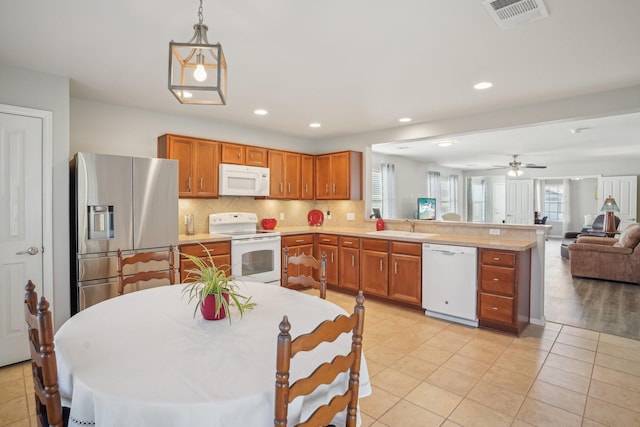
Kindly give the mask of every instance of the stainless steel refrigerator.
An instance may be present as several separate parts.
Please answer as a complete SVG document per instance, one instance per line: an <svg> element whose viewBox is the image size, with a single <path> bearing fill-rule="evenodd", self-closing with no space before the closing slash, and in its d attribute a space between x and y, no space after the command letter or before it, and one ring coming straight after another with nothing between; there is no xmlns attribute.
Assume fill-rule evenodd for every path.
<svg viewBox="0 0 640 427"><path fill-rule="evenodd" d="M77 153L71 161L72 240L72 297L71 305L73 313L117 295L117 250L121 249L125 255L154 250L168 250L169 245L178 245L178 162L174 160L118 156L90 153ZM169 269L168 263L155 263L149 267L160 271ZM166 283L149 281L144 287L160 286Z"/></svg>

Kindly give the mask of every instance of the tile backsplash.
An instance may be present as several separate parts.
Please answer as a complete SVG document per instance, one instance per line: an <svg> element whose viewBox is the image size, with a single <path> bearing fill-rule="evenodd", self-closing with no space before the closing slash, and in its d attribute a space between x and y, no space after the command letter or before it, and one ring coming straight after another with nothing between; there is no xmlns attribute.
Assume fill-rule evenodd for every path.
<svg viewBox="0 0 640 427"><path fill-rule="evenodd" d="M294 226L307 226L307 216L309 211L313 209L319 209L325 214L324 225L339 227L361 227L364 223L364 201L287 200L265 200L248 197L221 197L217 199L179 199L179 234L186 234L186 228L184 218L187 213L192 213L194 217L194 234L208 233L208 217L209 213L232 212L253 212L257 214L259 221L264 218L276 218L279 226L289 227ZM346 219L349 212L355 214L355 220L351 221ZM284 220L280 219L280 213L284 214ZM327 211L331 212L331 219L327 215Z"/></svg>

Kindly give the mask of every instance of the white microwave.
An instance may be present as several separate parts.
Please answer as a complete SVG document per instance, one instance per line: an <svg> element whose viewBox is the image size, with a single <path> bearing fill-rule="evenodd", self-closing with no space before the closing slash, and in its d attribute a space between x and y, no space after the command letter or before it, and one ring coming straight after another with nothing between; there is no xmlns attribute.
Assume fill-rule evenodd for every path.
<svg viewBox="0 0 640 427"><path fill-rule="evenodd" d="M268 168L230 164L219 164L219 195L224 196L269 196L270 187L269 182L270 172Z"/></svg>

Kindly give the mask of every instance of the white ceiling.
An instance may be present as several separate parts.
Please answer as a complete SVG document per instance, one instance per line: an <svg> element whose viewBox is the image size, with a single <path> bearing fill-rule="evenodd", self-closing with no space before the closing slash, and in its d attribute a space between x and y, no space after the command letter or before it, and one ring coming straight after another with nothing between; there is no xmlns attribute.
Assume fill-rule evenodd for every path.
<svg viewBox="0 0 640 427"><path fill-rule="evenodd" d="M483 7L482 0L396 0L326 0L322 1L278 0L204 0L204 23L209 26L209 42L221 42L229 64L227 106L180 105L167 89L168 41L187 41L197 20L198 1L138 0L89 1L85 0L4 0L0 2L0 63L71 78L71 96L175 115L185 115L255 127L307 139L335 137L398 127L397 118L408 116L417 124L639 85L640 81L640 0L585 1L581 0L544 0L550 17L508 30L501 30ZM574 135L559 127L544 128L544 135L514 130L504 133L459 137L458 144L451 147L456 159L429 150L430 160L465 169L481 162L480 154L496 154L484 164L508 163L510 154L522 154L523 163L552 161L576 153L575 146L592 140L601 148L603 131L614 133L621 146L614 149L624 155L629 151L622 145L639 142L640 119L631 114L632 121L614 119L582 126L594 129ZM493 81L494 88L476 92L471 85L484 80ZM262 118L252 114L255 108L266 108L270 113ZM307 127L312 120L323 123L319 130Z"/></svg>

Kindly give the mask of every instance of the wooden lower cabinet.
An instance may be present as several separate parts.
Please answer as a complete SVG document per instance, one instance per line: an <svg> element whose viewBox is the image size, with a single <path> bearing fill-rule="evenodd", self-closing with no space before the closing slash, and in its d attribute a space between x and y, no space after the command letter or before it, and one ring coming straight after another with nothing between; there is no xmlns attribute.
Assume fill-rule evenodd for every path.
<svg viewBox="0 0 640 427"><path fill-rule="evenodd" d="M338 236L326 234L319 234L317 240L317 249L316 258L321 260L322 252L326 253L326 280L328 285L338 285Z"/></svg>
<svg viewBox="0 0 640 427"><path fill-rule="evenodd" d="M386 297L388 296L389 257L388 250L389 242L385 240L373 239L362 239L360 255L361 283L361 289L366 293Z"/></svg>
<svg viewBox="0 0 640 427"><path fill-rule="evenodd" d="M196 243L190 244L183 244L179 246L180 258L180 282L184 283L195 281L189 275L189 271L196 268L194 263L183 254L188 254L200 258L209 264L209 253L214 263L217 267L230 270L231 263L230 246L229 240L223 242L212 242L200 244Z"/></svg>
<svg viewBox="0 0 640 427"><path fill-rule="evenodd" d="M360 263L359 250L360 238L344 237L340 236L339 239L339 273L338 286L342 288L356 290L360 290Z"/></svg>
<svg viewBox="0 0 640 427"><path fill-rule="evenodd" d="M389 292L389 297L394 300L411 304L421 306L422 282L421 284L422 272L421 258L422 252L422 245L419 243L400 242L392 241L390 251Z"/></svg>
<svg viewBox="0 0 640 427"><path fill-rule="evenodd" d="M478 262L478 314L480 326L496 329L519 335L529 323L530 305L531 250L519 251L497 250L480 248Z"/></svg>

